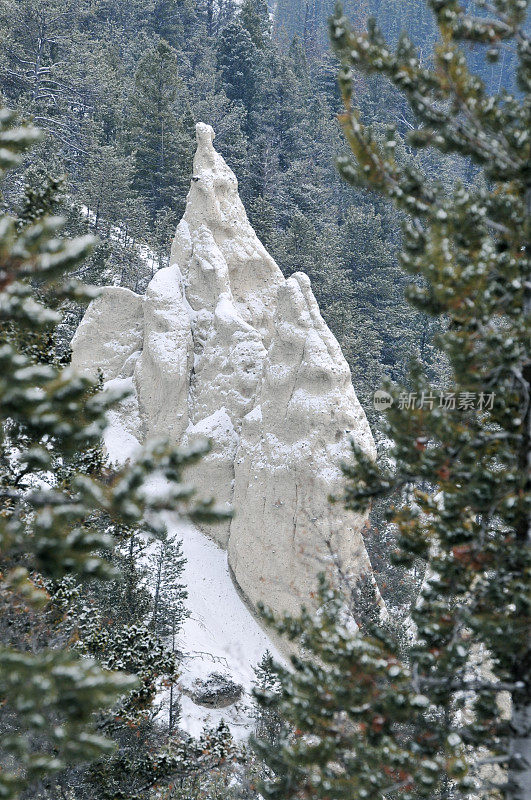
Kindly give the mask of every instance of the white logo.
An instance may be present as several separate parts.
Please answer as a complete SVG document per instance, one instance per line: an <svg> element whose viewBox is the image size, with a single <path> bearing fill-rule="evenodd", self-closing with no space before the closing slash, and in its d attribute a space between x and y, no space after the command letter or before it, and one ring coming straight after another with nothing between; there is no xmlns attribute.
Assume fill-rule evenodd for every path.
<svg viewBox="0 0 531 800"><path fill-rule="evenodd" d="M390 394L382 390L378 390L374 393L373 400L375 409L380 411L390 407L393 403L393 399Z"/></svg>

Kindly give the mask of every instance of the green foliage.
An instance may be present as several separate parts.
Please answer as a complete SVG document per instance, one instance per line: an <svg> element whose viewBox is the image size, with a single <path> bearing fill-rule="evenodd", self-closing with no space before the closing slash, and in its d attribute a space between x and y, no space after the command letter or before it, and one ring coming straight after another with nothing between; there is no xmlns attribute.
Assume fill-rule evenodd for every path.
<svg viewBox="0 0 531 800"><path fill-rule="evenodd" d="M429 710L428 697L411 691L411 673L396 657L396 641L375 625L371 635L356 634L354 620L346 611L344 597L332 591L321 575L319 594L320 613L315 618L305 610L298 620L286 617L280 622L266 614L266 619L275 624L278 632L297 642L302 655L292 657L292 671L277 669L281 687L273 708L287 724L279 740L270 745L264 738L255 745L274 775L261 789L265 797L286 800L293 798L353 798L385 797L397 791L404 797L434 797L434 764L432 756L407 740L417 731L423 731ZM409 776L414 772L421 777L419 793L414 795L408 790Z"/></svg>
<svg viewBox="0 0 531 800"><path fill-rule="evenodd" d="M335 116L340 101L335 78L336 60L317 46L326 34L324 21L330 10L325 4L309 4L307 11L294 0L277 4L272 15L261 0L249 0L240 7L231 0L217 5L210 0L154 0L111 3L107 0L73 3L69 0L25 0L0 6L0 37L5 45L0 56L0 90L21 112L34 114L49 135L32 153L32 165L23 170L42 191L46 172L67 176L59 212L66 216L68 234L96 232L101 241L77 272L86 283L121 285L141 293L157 267L166 264L175 224L182 212L191 177L195 120L214 125L217 146L238 176L240 192L258 234L286 275L302 268L308 272L325 320L339 339L353 373L354 385L374 426L379 422L372 408L372 394L384 378L401 379L411 351L431 365L429 342L433 328L402 300L402 278L396 262L399 216L362 191L348 193L334 170L333 157L342 146ZM412 124L406 111L372 78L356 82L356 97L371 120L385 108L385 121L398 119L401 129ZM361 22L370 8L382 7L395 28L397 19L406 18L415 31L419 17L417 0L372 0L352 7ZM72 303L56 333L55 348L64 355L81 314ZM13 173L5 196L10 208L19 194L18 173ZM285 36L293 22L301 37ZM448 157L447 170L455 170L455 159Z"/></svg>
<svg viewBox="0 0 531 800"><path fill-rule="evenodd" d="M259 701L256 712L255 739L266 741L270 745L276 744L285 727L282 720L275 707L279 697L281 684L276 670L274 661L270 652L266 651L260 662L255 668L255 681L253 689L253 694Z"/></svg>
<svg viewBox="0 0 531 800"><path fill-rule="evenodd" d="M23 475L49 469L52 460L51 449L68 457L77 447L90 446L102 432L105 403L90 397L87 383L68 372L37 363L4 338L0 351L2 378L0 385L3 461L2 488L3 511L0 520L0 548L4 570L2 586L11 602L37 609L47 602L46 593L31 580L30 569L52 577L74 572L80 575L106 574L107 566L96 554L107 541L83 526L82 521L94 506L106 503L120 513L121 501L108 492L106 498L90 479L80 475L74 497L55 489L20 487ZM101 669L93 660L80 660L68 652L49 650L37 654L4 645L0 646L0 692L6 724L1 746L3 769L0 775L0 793L6 798L15 796L24 785L62 768L66 762L90 758L108 750L110 744L90 729L93 712L103 705L110 705L116 696L134 685L133 678ZM57 240L60 220L43 216L17 230L16 221L4 214L0 220L1 299L0 312L2 325L21 326L30 330L59 320L56 313L34 300L28 280L33 277L53 287L60 297L86 296L75 283L61 281L61 274L81 261L92 245L91 239ZM2 172L17 165L21 155L37 140L39 134L33 127L15 127L12 113L1 111L0 164ZM18 462L24 468L11 470L10 461Z"/></svg>
<svg viewBox="0 0 531 800"><path fill-rule="evenodd" d="M524 800L530 784L529 592L529 502L530 368L526 350L529 340L529 126L530 44L523 29L528 3L514 0L477 4L486 14L472 18L456 0L431 0L440 35L431 67L426 67L405 34L394 51L372 20L366 34L353 30L339 8L329 24L333 45L342 63L339 79L345 110L339 119L353 154L339 158L340 173L351 184L372 187L392 200L404 216L401 263L413 280L407 290L410 302L424 314L444 320L437 342L449 366L449 384L436 387L417 361L405 386L386 385L395 402L386 412L385 432L391 444L385 470L355 449L353 463L345 469L348 480L345 500L349 509L364 510L373 498L395 497L386 517L398 535L395 563L411 567L421 558L427 563L426 577L412 617L416 629L406 649L372 621L369 635L355 632L345 623L342 602L322 586L319 617L285 621L277 626L302 644L301 655L293 659L294 673L281 672L282 692L278 708L292 726L280 747L261 747L274 778L264 787L265 796L281 798L347 797L458 798L468 796ZM417 122L409 137L410 144L436 152L460 154L482 170L473 184L428 179L414 161L396 159L397 131L390 127L383 142L355 106L354 78L356 74L382 74L408 102ZM512 42L518 51L519 94L488 94L483 82L469 70L461 42L485 44L491 58L502 44Z"/></svg>
<svg viewBox="0 0 531 800"><path fill-rule="evenodd" d="M241 103L248 113L252 105L257 86L256 63L257 49L248 30L242 26L239 20L235 20L225 27L221 33L217 49L217 62L226 93L230 100Z"/></svg>
<svg viewBox="0 0 531 800"><path fill-rule="evenodd" d="M269 11L266 0L244 0L240 13L240 20L244 28L248 31L255 46L260 49L263 49L271 35L271 25Z"/></svg>
<svg viewBox="0 0 531 800"><path fill-rule="evenodd" d="M134 137L135 149L134 188L149 199L148 206L153 218L158 210L164 207L172 208L172 203L179 165L178 120L174 110L174 104L179 86L178 65L177 53L163 39L146 52L138 65L135 77L135 90L131 109L129 126Z"/></svg>
<svg viewBox="0 0 531 800"><path fill-rule="evenodd" d="M173 543L166 538L159 541L157 551L151 555L148 561L150 573L154 576L154 587L153 610L151 623L152 629L161 635L174 637L177 629L185 616L185 602L187 595L186 588L181 582L185 561L183 555L181 542Z"/></svg>
<svg viewBox="0 0 531 800"><path fill-rule="evenodd" d="M68 763L93 759L109 752L112 744L95 730L94 712L111 707L120 695L134 691L139 697L153 692L153 678L145 678L144 685L129 673L140 672L120 651L127 637L139 640L128 630L108 644L114 655L108 658L106 670L91 657L78 657L65 643L49 609L48 583L71 576L77 580L110 579L116 572L102 554L113 547L113 537L97 523L104 515L118 524L137 525L141 520L145 531L159 536L165 529L153 512L179 508L196 518L213 520L220 517L212 503L191 503L193 491L181 483L181 470L201 456L201 450L174 450L157 441L142 451L136 462L113 475L101 475L96 455L105 423L105 412L116 398L97 391L88 380L35 354L33 347L22 347L27 337L58 323L62 316L45 302L53 292L54 302L88 300L95 292L67 275L87 256L94 243L93 237L60 238L64 220L42 214L43 195L26 192L25 215L18 220L4 213L0 219L0 341L1 479L0 545L3 614L14 623L0 646L0 682L2 739L0 746L0 796L10 799L32 783L62 771ZM16 126L12 112L0 111L0 171L14 168L41 134L32 126ZM169 482L166 497L152 498L144 487L146 477L155 471ZM100 650L86 641L84 652L100 656ZM169 662L156 668L173 670ZM153 657L158 651L146 640ZM39 612L49 615L40 622ZM42 634L48 625L49 635Z"/></svg>

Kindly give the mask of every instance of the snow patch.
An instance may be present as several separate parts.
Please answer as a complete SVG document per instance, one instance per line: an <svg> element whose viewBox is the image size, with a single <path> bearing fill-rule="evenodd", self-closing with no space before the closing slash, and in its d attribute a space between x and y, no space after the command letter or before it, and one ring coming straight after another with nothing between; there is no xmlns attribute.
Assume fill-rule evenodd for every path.
<svg viewBox="0 0 531 800"><path fill-rule="evenodd" d="M186 687L191 687L195 679L205 679L213 672L225 673L244 688L244 697L232 706L221 709L206 709L196 705L187 697L182 698L181 726L191 735L198 736L205 724L214 725L223 719L228 723L234 738L241 739L251 732L253 724L253 708L250 693L255 676L253 670L268 649L278 661L282 660L269 638L242 600L230 576L226 553L194 526L170 515L166 519L169 534L176 539L182 539L184 554L187 560L183 577L188 591L187 609L191 612L179 635L179 645L185 656L182 666L181 683Z"/></svg>
<svg viewBox="0 0 531 800"><path fill-rule="evenodd" d="M119 404L107 411L106 415L108 423L103 434L103 444L111 464L120 466L133 459L137 455L141 448L140 442L131 430L125 427L123 423L124 416L134 427L136 422L136 399L134 394L133 377L126 378L115 378L104 383L103 392L111 392L120 395L124 393L129 393ZM130 407L130 416L124 415L124 408Z"/></svg>
<svg viewBox="0 0 531 800"><path fill-rule="evenodd" d="M177 647L185 655L181 667L180 681L183 688L191 688L196 680L205 680L213 672L224 673L245 689L242 698L232 706L220 709L208 709L197 705L184 694L181 700L181 728L196 738L206 725L215 726L223 719L227 722L235 739L242 740L252 732L254 723L251 689L255 678L253 669L268 649L279 663L284 661L265 632L246 606L232 580L227 561L227 553L190 523L175 514L166 513L164 517L170 539L182 540L186 563L182 579L189 593L186 603L189 614L178 636ZM108 414L109 423L105 431L105 447L112 463L121 464L136 455L140 446L137 439L126 431L117 415L111 410ZM169 486L162 476L154 474L146 484L144 490L152 496L164 496ZM228 415L221 409L205 421L205 431L227 424ZM114 390L128 388L130 379L116 379L104 385ZM162 707L166 698L162 695Z"/></svg>

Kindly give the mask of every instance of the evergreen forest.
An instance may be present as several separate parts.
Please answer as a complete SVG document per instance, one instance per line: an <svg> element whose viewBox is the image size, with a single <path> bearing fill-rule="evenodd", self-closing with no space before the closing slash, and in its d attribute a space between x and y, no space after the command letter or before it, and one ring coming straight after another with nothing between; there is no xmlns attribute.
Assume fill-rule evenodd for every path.
<svg viewBox="0 0 531 800"><path fill-rule="evenodd" d="M305 0L0 0L0 800L528 800L531 796L530 582L530 487L531 365L529 350L531 203L531 33L527 0ZM71 342L88 305L105 285L144 293L154 275L169 264L171 241L186 206L199 121L214 127L216 148L234 172L250 224L285 276L306 272L322 315L349 364L354 388L376 441L376 461L354 444L331 505L368 518L362 532L374 575L355 582L337 566L339 581L315 573L315 606L282 616L261 605L257 614L273 645L255 665L248 723L242 734L219 712L199 732L184 724L191 694L181 679L192 590L185 576L188 558L163 521L176 511L187 525L223 526L234 512L194 491L194 472L210 445L149 441L126 464L111 464L101 443L113 407L125 397L70 368ZM164 495L145 490L154 473L166 482ZM240 688L226 680L216 696L219 704ZM392 400L386 411L374 406L377 389ZM278 641L290 642L277 659Z"/></svg>

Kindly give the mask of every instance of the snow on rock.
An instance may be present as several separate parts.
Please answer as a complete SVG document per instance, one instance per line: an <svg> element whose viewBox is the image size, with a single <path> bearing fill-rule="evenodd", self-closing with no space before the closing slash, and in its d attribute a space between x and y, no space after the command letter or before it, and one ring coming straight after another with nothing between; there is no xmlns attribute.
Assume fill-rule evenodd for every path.
<svg viewBox="0 0 531 800"><path fill-rule="evenodd" d="M108 424L104 432L104 446L111 462L120 465L133 458L140 451L141 425L137 398L134 390L133 377L115 378L104 382L104 391L116 393L120 396L125 395L122 399L113 406L107 413Z"/></svg>
<svg viewBox="0 0 531 800"><path fill-rule="evenodd" d="M175 269L168 267L159 270L149 284L143 301L144 323L143 350L135 366L134 379L142 421L144 438L156 436L166 436L178 442L188 424L188 394L189 376L193 361L191 329L179 275Z"/></svg>
<svg viewBox="0 0 531 800"><path fill-rule="evenodd" d="M263 601L277 612L298 610L302 602L311 603L318 571L333 573L328 541L339 554L343 569L355 575L371 569L360 532L366 518L329 506L328 495L340 491L340 461L348 456L350 437L371 456L376 453L370 429L352 386L350 372L339 345L321 317L306 274L298 273L286 279L251 227L239 196L236 177L213 147L213 129L201 123L196 126L197 144L193 175L184 216L178 226L171 251L170 266L156 273L143 298L125 290L108 290L90 305L73 341L73 364L86 372L101 368L106 378L131 378L134 397L115 412L114 429L121 416L125 448L131 445L127 435L142 440L162 433L178 444L203 434L213 439L213 449L194 470L193 481L200 492L235 507L233 521L203 529L227 551L229 564L236 581L252 607ZM230 648L246 647L247 629L242 629ZM205 611L205 651L213 633ZM229 580L225 552L216 551ZM211 598L204 598L212 612Z"/></svg>
<svg viewBox="0 0 531 800"><path fill-rule="evenodd" d="M222 673L214 672L205 680L196 679L190 692L190 696L194 703L201 706L209 708L223 708L233 705L239 701L242 696L243 691L243 687L235 682L228 676Z"/></svg>
<svg viewBox="0 0 531 800"><path fill-rule="evenodd" d="M80 371L95 378L100 370L105 380L118 377L129 358L134 352L142 349L144 336L143 329L143 299L128 289L119 287L104 287L98 297L91 302L72 340L72 365Z"/></svg>

